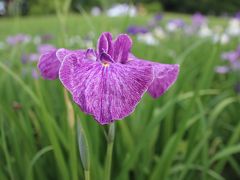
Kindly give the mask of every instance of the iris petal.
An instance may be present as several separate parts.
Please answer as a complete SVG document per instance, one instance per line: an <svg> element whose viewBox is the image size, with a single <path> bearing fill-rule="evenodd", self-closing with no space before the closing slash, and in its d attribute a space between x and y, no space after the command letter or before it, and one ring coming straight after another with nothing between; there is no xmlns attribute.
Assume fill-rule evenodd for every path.
<svg viewBox="0 0 240 180"><path fill-rule="evenodd" d="M154 72L154 79L148 89L148 93L154 98L157 98L164 94L169 88L173 85L177 78L179 73L179 65L177 64L164 64L151 62Z"/></svg>
<svg viewBox="0 0 240 180"><path fill-rule="evenodd" d="M85 56L87 59L95 61L97 60L97 56L95 51L93 50L95 49L87 49Z"/></svg>
<svg viewBox="0 0 240 180"><path fill-rule="evenodd" d="M136 106L139 102L144 93L148 88L152 81L153 73L152 67L150 65L146 64L137 67L133 64L128 64L112 63L109 67L102 66L101 62L80 59L73 54L65 57L59 72L60 79L63 84L71 93L75 102L78 104L83 111L94 116L97 121L101 124L108 124L116 120L122 119L132 113Z"/></svg>
<svg viewBox="0 0 240 180"><path fill-rule="evenodd" d="M98 49L98 54L100 54L104 52L107 52L108 50L108 40L104 33L102 33L99 38L98 40L97 51Z"/></svg>
<svg viewBox="0 0 240 180"><path fill-rule="evenodd" d="M58 74L61 62L60 64L60 62L56 56L56 50L52 50L42 55L39 60L38 65L38 69L39 69L41 74L44 79L54 80L54 79L58 78Z"/></svg>
<svg viewBox="0 0 240 180"><path fill-rule="evenodd" d="M72 50L61 48L57 50L56 55L60 62L62 62L65 57L66 56L73 53L76 54L81 57L84 55L84 51L79 49L80 50Z"/></svg>
<svg viewBox="0 0 240 180"><path fill-rule="evenodd" d="M114 62L109 54L105 53L102 53L100 56L100 61L104 63L104 62L109 63L113 63Z"/></svg>
<svg viewBox="0 0 240 180"><path fill-rule="evenodd" d="M100 55L104 52L110 55L111 57L113 54L113 48L112 37L111 33L107 32L105 32L101 34L98 40L97 51L98 49L98 54Z"/></svg>
<svg viewBox="0 0 240 180"><path fill-rule="evenodd" d="M131 38L127 35L126 34L122 34L118 36L114 43L114 58L113 58L115 62L123 63L123 64L127 62L128 58L128 54L130 51L132 46L132 42Z"/></svg>
<svg viewBox="0 0 240 180"><path fill-rule="evenodd" d="M147 91L153 98L157 98L164 94L171 86L172 85L173 85L177 78L179 73L179 65L177 64L164 64L148 61L139 59L135 57L131 54L129 54L130 60L129 58L128 64L133 64L136 66L140 66L148 64L152 66L153 70L153 80L149 87Z"/></svg>
<svg viewBox="0 0 240 180"><path fill-rule="evenodd" d="M111 33L107 32L104 33L104 34L108 42L108 47L107 54L109 54L112 58L113 54L113 48L112 37Z"/></svg>

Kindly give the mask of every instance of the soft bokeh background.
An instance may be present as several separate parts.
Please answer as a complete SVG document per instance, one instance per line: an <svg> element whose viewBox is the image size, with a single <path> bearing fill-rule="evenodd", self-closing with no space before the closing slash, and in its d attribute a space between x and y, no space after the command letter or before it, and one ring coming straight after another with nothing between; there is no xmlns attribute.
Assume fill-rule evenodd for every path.
<svg viewBox="0 0 240 180"><path fill-rule="evenodd" d="M60 179L67 180L88 179L85 173L90 174L90 179L105 179L108 157L112 158L111 173L111 179L123 180L132 179L143 180L148 179L155 180L186 180L196 179L211 180L235 180L240 179L240 26L240 0L204 0L198 1L158 0L119 1L95 0L0 0L0 176L0 180L45 179ZM109 144L109 140L106 135L109 128L98 124L91 116L82 113L58 80L51 81L42 79L39 74L37 64L40 54L45 52L54 47L59 48L63 47L71 49L95 48L98 36L105 31L110 31L115 36L120 33L127 33L133 38L133 46L132 51L137 57L168 64L177 63L181 65L179 77L175 84L161 97L154 101L147 93L134 112L124 120L115 123L115 136L112 157L107 151Z"/></svg>

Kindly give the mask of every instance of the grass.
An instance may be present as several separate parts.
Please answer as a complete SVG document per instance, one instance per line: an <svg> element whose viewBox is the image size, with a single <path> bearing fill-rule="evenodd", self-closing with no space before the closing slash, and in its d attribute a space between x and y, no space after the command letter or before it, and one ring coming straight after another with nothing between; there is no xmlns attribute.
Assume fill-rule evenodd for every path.
<svg viewBox="0 0 240 180"><path fill-rule="evenodd" d="M214 44L209 40L183 36L177 34L161 41L160 45L151 47L139 42L133 37L134 44L133 53L139 57L164 63L181 63L181 68L179 78L173 87L163 96L155 100L146 94L134 113L123 121L116 122L115 136L112 155L106 156L106 154L111 154L111 147L106 147L109 143L106 128L99 125L89 116L81 113L79 108L75 105L58 80L50 81L39 79L33 79L31 75L22 76L22 69L30 68L36 64L22 64L20 58L22 53L35 51L35 47L26 45L8 48L0 53L0 163L0 179L18 180L23 179L71 179L75 180L90 176L89 179L104 179L109 170L108 165L112 158L111 173L111 179L136 179L140 180L147 179L155 180L162 179L182 179L186 180L196 178L205 180L212 179L240 179L240 143L240 123L238 115L240 104L239 95L233 90L233 86L237 79L234 75L219 75L214 72L214 67L221 63L220 56L223 51L234 49L239 44L239 39L234 39L227 45ZM49 33L55 35L52 43L59 47L65 45L68 49L67 38L77 34L83 37L90 32L94 33L93 40L97 42L97 36L103 31L110 31L116 34L124 31L129 24L145 24L150 16L110 18L104 16L92 17L85 15L69 15L65 24L61 24L56 16L13 18L0 19L0 41L4 41L7 35L12 35L20 32L35 35ZM217 24L226 25L226 20L218 18L211 17L209 22L213 25ZM183 17L187 21L191 21L188 15L167 14L165 20L175 17ZM71 48L81 48L86 45L80 43L80 47L68 47ZM80 127L77 131L77 122L80 122ZM78 140L82 146L78 149Z"/></svg>

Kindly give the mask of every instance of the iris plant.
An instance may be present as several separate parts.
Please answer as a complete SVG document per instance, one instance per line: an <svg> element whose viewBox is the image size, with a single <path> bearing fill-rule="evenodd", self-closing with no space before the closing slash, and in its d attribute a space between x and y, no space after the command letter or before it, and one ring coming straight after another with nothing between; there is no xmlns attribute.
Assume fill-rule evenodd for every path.
<svg viewBox="0 0 240 180"><path fill-rule="evenodd" d="M224 74L229 72L230 71L239 71L240 69L240 46L234 51L226 52L222 54L222 59L229 62L230 63L226 66L217 66L215 70L216 70L217 73Z"/></svg>
<svg viewBox="0 0 240 180"><path fill-rule="evenodd" d="M101 124L108 124L116 120L122 119L132 113L146 91L154 98L157 98L163 94L176 80L179 72L179 65L175 64L171 65L158 63L140 59L136 57L131 53L132 41L129 36L125 34L120 34L114 41L110 32L105 32L99 37L96 50L92 49L82 50L73 50L61 49L49 51L41 56L38 66L42 76L46 79L55 79L59 77L60 80L64 86L71 94L75 103L80 107L82 111L93 116Z"/></svg>

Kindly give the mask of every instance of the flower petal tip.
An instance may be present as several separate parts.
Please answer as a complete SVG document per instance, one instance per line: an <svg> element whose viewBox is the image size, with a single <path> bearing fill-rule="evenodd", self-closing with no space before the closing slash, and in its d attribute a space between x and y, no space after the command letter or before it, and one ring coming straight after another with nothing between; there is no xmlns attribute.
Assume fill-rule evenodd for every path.
<svg viewBox="0 0 240 180"><path fill-rule="evenodd" d="M41 75L44 79L53 80L57 79L58 77L59 70L60 66L60 63L57 57L56 56L56 50L53 50L41 55L39 60L38 65L37 65Z"/></svg>
<svg viewBox="0 0 240 180"><path fill-rule="evenodd" d="M177 64L172 64L174 65L168 64L153 63L154 74L154 78L152 83L149 87L148 89L148 93L155 99L159 98L162 95L175 83L179 74L180 66Z"/></svg>

